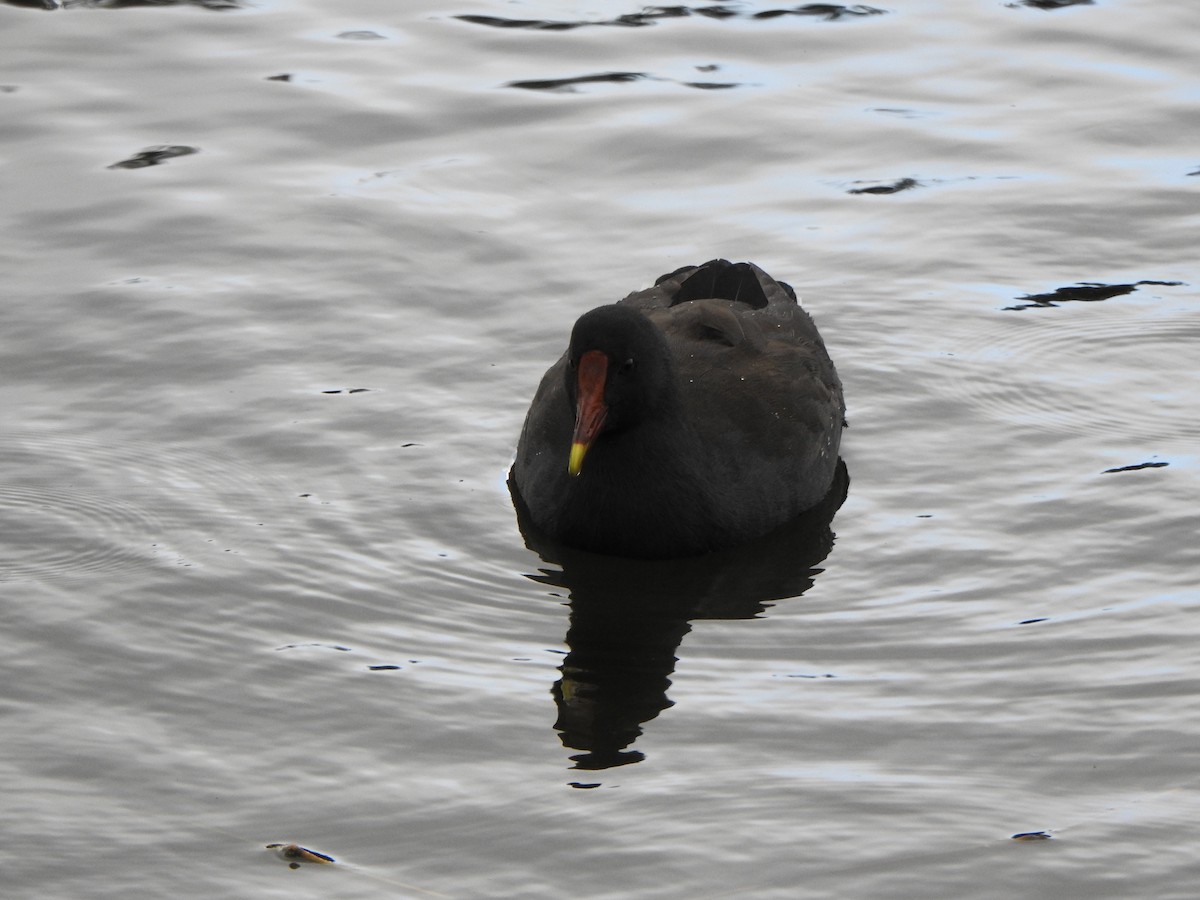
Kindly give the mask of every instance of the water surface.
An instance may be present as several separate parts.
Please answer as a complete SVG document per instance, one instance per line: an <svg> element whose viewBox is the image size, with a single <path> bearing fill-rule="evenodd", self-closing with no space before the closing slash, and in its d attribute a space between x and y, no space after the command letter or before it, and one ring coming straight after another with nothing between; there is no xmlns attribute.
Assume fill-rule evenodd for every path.
<svg viewBox="0 0 1200 900"><path fill-rule="evenodd" d="M1197 467L1197 147L1196 17L1188 8L1134 0L670 7L473 1L467 4L262 2L0 4L0 158L4 187L0 560L6 821L0 851L7 897L590 897L1191 898L1198 876ZM580 312L651 284L660 273L717 256L752 260L794 285L821 328L847 388L849 493L835 515L772 546L650 569L576 558L544 559L525 547L503 482L527 402ZM292 869L265 845L293 841L338 860Z"/></svg>

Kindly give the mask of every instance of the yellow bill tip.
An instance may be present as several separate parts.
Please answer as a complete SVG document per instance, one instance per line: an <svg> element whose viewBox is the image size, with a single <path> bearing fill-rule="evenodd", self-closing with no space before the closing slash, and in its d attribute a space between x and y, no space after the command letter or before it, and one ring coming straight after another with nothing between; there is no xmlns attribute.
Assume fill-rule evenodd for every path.
<svg viewBox="0 0 1200 900"><path fill-rule="evenodd" d="M571 476L577 476L580 474L583 460L589 446L586 442L577 441L572 443L569 459L568 467L568 471Z"/></svg>

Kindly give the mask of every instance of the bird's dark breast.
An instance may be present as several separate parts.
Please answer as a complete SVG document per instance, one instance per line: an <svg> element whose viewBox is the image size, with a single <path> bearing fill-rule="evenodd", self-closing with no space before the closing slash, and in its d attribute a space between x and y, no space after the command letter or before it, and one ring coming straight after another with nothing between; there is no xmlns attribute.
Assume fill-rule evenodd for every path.
<svg viewBox="0 0 1200 900"><path fill-rule="evenodd" d="M711 494L702 488L686 459L665 460L663 465L637 466L622 452L619 435L606 443L598 442L588 455L584 470L566 486L560 541L597 552L632 557L666 557L700 554L737 540L721 525L719 516L711 505Z"/></svg>

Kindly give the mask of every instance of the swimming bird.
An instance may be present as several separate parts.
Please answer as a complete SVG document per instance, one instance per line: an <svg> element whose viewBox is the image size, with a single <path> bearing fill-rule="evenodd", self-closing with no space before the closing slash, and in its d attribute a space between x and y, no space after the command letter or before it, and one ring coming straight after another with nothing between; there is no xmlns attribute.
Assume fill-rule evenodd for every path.
<svg viewBox="0 0 1200 900"><path fill-rule="evenodd" d="M651 559L697 555L750 541L789 521L820 502L834 481L845 414L842 385L814 322L798 303L794 290L751 263L716 259L697 266L686 266L659 278L654 286L581 315L572 331L567 351L544 375L524 422L509 482L522 517L551 541L597 553Z"/></svg>

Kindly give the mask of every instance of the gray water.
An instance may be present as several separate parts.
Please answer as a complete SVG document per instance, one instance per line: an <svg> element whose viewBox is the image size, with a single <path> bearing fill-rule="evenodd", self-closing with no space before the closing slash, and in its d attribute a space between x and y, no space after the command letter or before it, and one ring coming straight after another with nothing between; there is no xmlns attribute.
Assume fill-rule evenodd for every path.
<svg viewBox="0 0 1200 900"><path fill-rule="evenodd" d="M618 2L220 2L0 4L0 316L1 893L7 898L721 898L1194 898L1200 880L1198 482L1200 19L1191 4L1117 0L1088 3L916 2L820 8L753 2L647 10ZM504 482L526 405L577 316L680 266L716 257L752 260L793 285L820 326L847 388L849 493L829 528L720 558L656 567L540 558L523 543ZM265 845L293 841L338 861L293 869Z"/></svg>

